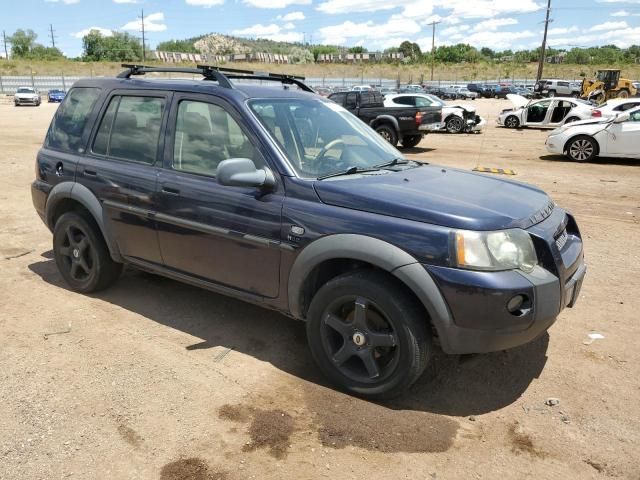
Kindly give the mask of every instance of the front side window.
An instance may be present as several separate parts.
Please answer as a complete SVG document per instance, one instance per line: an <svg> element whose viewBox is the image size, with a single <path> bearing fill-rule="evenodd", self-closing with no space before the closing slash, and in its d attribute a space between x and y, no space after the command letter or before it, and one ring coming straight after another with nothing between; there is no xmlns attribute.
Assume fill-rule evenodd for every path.
<svg viewBox="0 0 640 480"><path fill-rule="evenodd" d="M312 99L266 99L249 101L249 106L259 120L286 156L298 175L305 178L315 178L340 172L352 167L367 169L397 159L403 159L402 155L359 119L343 108L331 102Z"/></svg>
<svg viewBox="0 0 640 480"><path fill-rule="evenodd" d="M78 88L72 88L58 109L49 129L45 143L47 147L73 153L81 153L84 146L82 143L82 136L90 113L100 93L99 88L76 87Z"/></svg>
<svg viewBox="0 0 640 480"><path fill-rule="evenodd" d="M186 172L211 176L215 176L219 163L224 160L234 158L248 158L254 161L258 168L263 166L262 158L252 144L233 117L220 106L203 102L185 100L179 103L176 123L173 162L173 169Z"/></svg>
<svg viewBox="0 0 640 480"><path fill-rule="evenodd" d="M164 99L153 97L125 96L113 96L103 117L92 148L94 153L142 163L153 164L156 160L161 123L164 106Z"/></svg>
<svg viewBox="0 0 640 480"><path fill-rule="evenodd" d="M426 98L422 97L416 97L415 100L415 105L418 107L428 107L432 105L431 101Z"/></svg>

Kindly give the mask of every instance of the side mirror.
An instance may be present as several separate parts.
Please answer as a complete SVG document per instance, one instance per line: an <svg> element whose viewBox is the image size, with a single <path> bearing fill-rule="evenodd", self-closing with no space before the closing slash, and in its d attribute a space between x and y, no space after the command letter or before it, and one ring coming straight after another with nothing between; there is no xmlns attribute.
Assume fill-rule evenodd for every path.
<svg viewBox="0 0 640 480"><path fill-rule="evenodd" d="M614 123L623 123L630 120L630 114L625 112L625 113L618 114L614 120Z"/></svg>
<svg viewBox="0 0 640 480"><path fill-rule="evenodd" d="M259 187L269 189L273 188L276 183L272 172L268 169L257 169L253 161L247 158L232 158L219 163L216 173L216 177L219 184L226 186L251 187Z"/></svg>

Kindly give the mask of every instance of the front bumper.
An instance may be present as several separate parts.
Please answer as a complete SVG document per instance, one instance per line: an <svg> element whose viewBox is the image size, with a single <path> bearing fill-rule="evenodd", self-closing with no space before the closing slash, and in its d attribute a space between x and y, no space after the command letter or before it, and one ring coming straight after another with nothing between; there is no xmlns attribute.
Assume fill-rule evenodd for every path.
<svg viewBox="0 0 640 480"><path fill-rule="evenodd" d="M564 154L564 142L561 136L548 137L545 142L545 147L548 152L554 154Z"/></svg>
<svg viewBox="0 0 640 480"><path fill-rule="evenodd" d="M572 217L568 216L568 220L561 220L557 217L566 215L562 209L556 208L558 212L529 230L535 240L536 248L548 248L548 255L541 251L539 258L540 264L530 273L519 271L487 272L466 270L440 266L424 265L438 287L450 311L453 323L437 329L442 348L446 353L455 354L482 353L512 348L532 341L545 332L556 320L559 313L566 307L573 307L578 298L586 272L583 256L582 242ZM526 300L521 308L513 313L508 310L507 305L515 295L522 295ZM562 239L561 248L556 245L555 235L558 228L569 233Z"/></svg>
<svg viewBox="0 0 640 480"><path fill-rule="evenodd" d="M15 104L24 105L36 105L40 104L40 98L14 98L14 102Z"/></svg>
<svg viewBox="0 0 640 480"><path fill-rule="evenodd" d="M478 117L480 121L475 121L473 126L471 127L470 131L473 132L481 132L485 127L487 123L486 119L482 117Z"/></svg>

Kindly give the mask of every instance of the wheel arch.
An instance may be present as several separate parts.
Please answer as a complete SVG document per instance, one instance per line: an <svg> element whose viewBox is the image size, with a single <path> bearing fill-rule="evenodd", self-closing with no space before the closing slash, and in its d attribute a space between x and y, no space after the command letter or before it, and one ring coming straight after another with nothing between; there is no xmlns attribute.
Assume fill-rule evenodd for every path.
<svg viewBox="0 0 640 480"><path fill-rule="evenodd" d="M399 125L398 120L394 117L390 115L381 115L371 120L369 125L374 129L379 126L383 124L390 124L395 130L398 135L399 133Z"/></svg>
<svg viewBox="0 0 640 480"><path fill-rule="evenodd" d="M52 232L58 218L63 214L70 211L74 211L83 210L89 213L98 227L103 238L109 250L110 255L114 261L122 262L122 258L108 226L104 219L104 212L102 206L96 196L86 186L73 182L62 182L54 187L49 194L45 208L45 212L46 224Z"/></svg>
<svg viewBox="0 0 640 480"><path fill-rule="evenodd" d="M453 324L452 316L442 295L435 282L424 267L412 256L396 246L376 238L354 234L337 234L320 238L309 245L301 252L290 270L288 282L288 295L289 311L294 318L305 320L307 310L313 296L320 286L336 276L356 268L373 268L387 273L411 292L424 308L444 348L447 343L446 333Z"/></svg>

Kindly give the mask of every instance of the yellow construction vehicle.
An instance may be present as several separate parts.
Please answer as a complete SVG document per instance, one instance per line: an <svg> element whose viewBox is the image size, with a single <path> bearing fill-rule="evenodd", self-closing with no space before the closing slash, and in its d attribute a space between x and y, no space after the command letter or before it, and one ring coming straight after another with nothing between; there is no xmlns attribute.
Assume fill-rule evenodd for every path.
<svg viewBox="0 0 640 480"><path fill-rule="evenodd" d="M631 80L620 78L621 71L618 69L604 69L596 71L596 79L583 79L581 95L583 99L596 101L599 105L612 98L626 98L636 95L637 90L633 85Z"/></svg>

